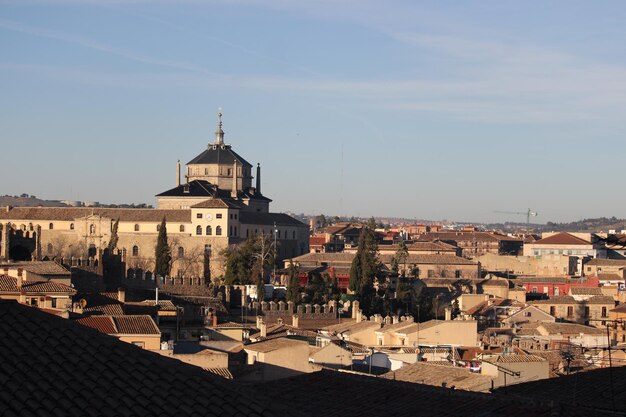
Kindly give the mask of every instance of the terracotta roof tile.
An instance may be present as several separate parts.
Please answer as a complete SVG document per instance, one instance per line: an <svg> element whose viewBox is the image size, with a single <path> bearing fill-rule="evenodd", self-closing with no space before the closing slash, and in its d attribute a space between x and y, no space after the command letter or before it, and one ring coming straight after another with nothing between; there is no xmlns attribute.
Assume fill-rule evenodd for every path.
<svg viewBox="0 0 626 417"><path fill-rule="evenodd" d="M546 244L553 245L591 245L591 242L585 240L566 232L562 232L541 239L534 242L531 244L538 245Z"/></svg>
<svg viewBox="0 0 626 417"><path fill-rule="evenodd" d="M76 293L76 290L66 285L52 281L24 281L21 288L26 294L41 293L61 293L70 295ZM6 275L0 275L0 292L18 292L17 283L17 278Z"/></svg>
<svg viewBox="0 0 626 417"><path fill-rule="evenodd" d="M115 323L118 334L151 334L156 335L161 333L151 317L147 315L125 315L123 316L116 316L112 317Z"/></svg>
<svg viewBox="0 0 626 417"><path fill-rule="evenodd" d="M0 219L5 220L15 220L30 219L28 220L70 221L88 216L95 215L115 219L119 218L120 221L137 222L161 222L164 216L168 222L191 222L191 210L137 209L105 208L96 207L92 208L38 207L16 207L8 211L4 210L0 210Z"/></svg>

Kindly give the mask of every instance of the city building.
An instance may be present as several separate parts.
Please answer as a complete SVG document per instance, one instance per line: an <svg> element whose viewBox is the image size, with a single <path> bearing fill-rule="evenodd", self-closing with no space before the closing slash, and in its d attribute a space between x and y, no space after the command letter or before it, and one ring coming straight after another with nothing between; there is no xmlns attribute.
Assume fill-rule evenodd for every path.
<svg viewBox="0 0 626 417"><path fill-rule="evenodd" d="M261 194L260 166L257 166L256 185L252 185L252 166L225 143L220 114L214 142L208 144L206 149L186 165L185 183L181 183L180 162L177 166L176 187L157 195L158 209L122 209L95 207L68 208L64 207L7 207L0 210L0 260L28 260L55 259L67 262L73 258L89 257L98 259L109 243L115 223L119 221L117 228L118 239L117 246L128 269L132 269L132 275L151 276L154 269L154 249L161 222L165 218L173 260L171 275L182 277L201 277L206 275L204 270L208 265L212 277L222 277L224 270L220 252L230 245L237 244L252 236L260 236L277 241L277 259L297 256L309 251L309 226L288 215L269 211L270 199Z"/></svg>

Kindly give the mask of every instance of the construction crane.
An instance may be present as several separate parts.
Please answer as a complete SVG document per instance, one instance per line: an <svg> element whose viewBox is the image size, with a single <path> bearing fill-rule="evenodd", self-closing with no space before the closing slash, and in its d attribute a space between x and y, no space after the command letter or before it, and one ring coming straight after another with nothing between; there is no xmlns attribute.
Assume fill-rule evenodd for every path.
<svg viewBox="0 0 626 417"><path fill-rule="evenodd" d="M526 212L520 212L500 211L495 211L495 213L509 214L524 215L526 216L527 220L526 222L527 226L527 230L529 230L530 220L530 216L534 217L538 216L538 212L530 210L529 208Z"/></svg>

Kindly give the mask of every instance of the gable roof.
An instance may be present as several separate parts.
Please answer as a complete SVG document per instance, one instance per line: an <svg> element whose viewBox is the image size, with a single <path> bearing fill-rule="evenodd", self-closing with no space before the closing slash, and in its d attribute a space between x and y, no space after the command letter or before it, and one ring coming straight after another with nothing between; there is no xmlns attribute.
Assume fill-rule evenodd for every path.
<svg viewBox="0 0 626 417"><path fill-rule="evenodd" d="M594 258L585 263L585 266L608 266L625 267L626 269L626 259L606 259Z"/></svg>
<svg viewBox="0 0 626 417"><path fill-rule="evenodd" d="M19 261L17 262L1 263L0 268L21 268L26 271L35 274L45 276L70 276L70 271L60 264L54 261Z"/></svg>
<svg viewBox="0 0 626 417"><path fill-rule="evenodd" d="M250 168L253 166L244 159L232 149L231 145L221 145L209 144L208 148L187 163L187 165L194 164L223 164L232 165L236 161L240 164Z"/></svg>
<svg viewBox="0 0 626 417"><path fill-rule="evenodd" d="M19 336L3 338L0 344L0 357L12 359L3 362L0 383L0 408L5 416L30 415L57 415L70 416L87 415L96 417L113 415L196 416L236 415L259 416L274 415L273 409L262 403L260 398L253 398L235 390L234 384L199 368L137 347L78 324L11 301L0 300L0 334ZM200 388L210 394L198 395Z"/></svg>
<svg viewBox="0 0 626 417"><path fill-rule="evenodd" d="M531 243L539 245L541 244L560 245L591 245L592 243L588 241L578 237L566 232L561 232L536 241Z"/></svg>

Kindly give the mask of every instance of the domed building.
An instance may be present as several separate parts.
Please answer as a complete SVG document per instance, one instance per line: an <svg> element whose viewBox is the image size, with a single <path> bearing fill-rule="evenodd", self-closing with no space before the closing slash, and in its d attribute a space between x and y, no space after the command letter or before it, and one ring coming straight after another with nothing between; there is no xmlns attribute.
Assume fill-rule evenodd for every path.
<svg viewBox="0 0 626 417"><path fill-rule="evenodd" d="M286 214L269 212L270 200L261 193L260 164L256 168L256 179L252 175L253 166L225 143L220 112L214 141L201 153L186 164L184 177L185 181L181 182L180 162L177 163L176 186L157 195L157 209L132 209L89 207L28 207L4 208L0 210L0 260L36 260L48 258L96 257L109 243L115 222L119 219L117 248L121 250L130 275L151 273L154 267L154 250L161 220L166 219L169 244L172 248L172 276L195 277L204 275L204 268L209 264L212 278L223 276L223 261L219 253L225 248L256 235L265 235L277 241L277 259L291 258L308 252L309 226Z"/></svg>

